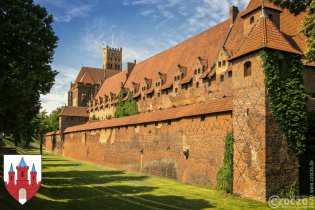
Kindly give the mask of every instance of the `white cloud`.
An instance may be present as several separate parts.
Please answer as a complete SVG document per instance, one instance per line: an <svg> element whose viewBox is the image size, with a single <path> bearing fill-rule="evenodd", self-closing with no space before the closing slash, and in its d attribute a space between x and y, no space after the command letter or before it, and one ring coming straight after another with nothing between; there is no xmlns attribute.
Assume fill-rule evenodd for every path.
<svg viewBox="0 0 315 210"><path fill-rule="evenodd" d="M114 37L114 46L117 47L118 46L123 48L123 63L130 62L134 60L141 61L156 53L166 48L161 48L161 46L166 46L164 42L160 42L151 38L137 37L132 34L126 34L122 32L112 23L104 19L99 18L94 20L86 30L84 34L81 39L80 49L85 52L92 56L101 60L102 52L102 48L107 45L112 46L112 37Z"/></svg>
<svg viewBox="0 0 315 210"><path fill-rule="evenodd" d="M42 109L40 110L45 110L49 113L57 108L57 107L64 106L67 101L67 92L70 86L71 82L73 82L79 70L69 66L64 65L62 66L51 66L59 72L55 79L55 83L49 94L45 95L41 95Z"/></svg>
<svg viewBox="0 0 315 210"><path fill-rule="evenodd" d="M90 3L92 2L86 3L81 3L77 1L51 0L35 0L35 2L40 3L47 3L53 6L54 9L52 11L54 19L54 21L59 22L70 22L73 18L84 17L88 15L92 10L94 5Z"/></svg>

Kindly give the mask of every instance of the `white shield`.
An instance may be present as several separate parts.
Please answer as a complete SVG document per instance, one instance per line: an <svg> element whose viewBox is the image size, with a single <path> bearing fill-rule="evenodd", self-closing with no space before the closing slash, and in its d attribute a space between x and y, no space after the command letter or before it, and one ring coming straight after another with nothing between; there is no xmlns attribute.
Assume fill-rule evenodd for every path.
<svg viewBox="0 0 315 210"><path fill-rule="evenodd" d="M41 155L4 155L4 180L6 188L9 193L12 197L23 205L26 202L34 196L37 192L41 184L42 172Z"/></svg>

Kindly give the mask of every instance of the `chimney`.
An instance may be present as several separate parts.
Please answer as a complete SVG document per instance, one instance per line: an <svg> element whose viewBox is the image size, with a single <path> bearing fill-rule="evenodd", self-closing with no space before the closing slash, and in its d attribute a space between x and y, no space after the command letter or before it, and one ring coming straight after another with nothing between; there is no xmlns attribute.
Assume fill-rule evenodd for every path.
<svg viewBox="0 0 315 210"><path fill-rule="evenodd" d="M230 19L231 25L234 24L236 18L239 12L239 11L238 7L237 7L233 5L230 7Z"/></svg>
<svg viewBox="0 0 315 210"><path fill-rule="evenodd" d="M128 76L130 75L136 64L136 61L133 62L135 63L127 62L126 67L127 72Z"/></svg>

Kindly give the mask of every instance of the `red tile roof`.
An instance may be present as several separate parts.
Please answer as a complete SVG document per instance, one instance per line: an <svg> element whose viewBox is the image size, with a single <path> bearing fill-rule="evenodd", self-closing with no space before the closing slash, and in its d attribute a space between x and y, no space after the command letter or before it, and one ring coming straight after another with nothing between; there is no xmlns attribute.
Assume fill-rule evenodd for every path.
<svg viewBox="0 0 315 210"><path fill-rule="evenodd" d="M190 72L195 65L196 61L196 57L200 56L201 58L205 58L208 63L214 63L216 58L217 53L221 47L223 43L227 33L230 27L230 22L231 21L227 20L199 34L194 36L183 42L165 51L151 57L137 64L130 75L126 83L126 87L128 88L132 87L132 82L140 83L141 87L146 85L144 79L145 78L156 78L157 71L166 74L167 74L167 80L170 80L174 78L174 73L177 66L179 64L187 67L187 71ZM151 82L155 85L155 80Z"/></svg>
<svg viewBox="0 0 315 210"><path fill-rule="evenodd" d="M145 94L149 94L153 92L154 92L155 89L153 83L150 88L145 92Z"/></svg>
<svg viewBox="0 0 315 210"><path fill-rule="evenodd" d="M205 70L201 76L198 78L202 79L206 78L209 74L209 70L207 70L209 69Z"/></svg>
<svg viewBox="0 0 315 210"><path fill-rule="evenodd" d="M69 126L63 133L67 133L79 131L90 130L120 126L139 124L144 123L165 121L175 119L179 119L185 117L200 115L215 113L230 111L232 111L233 106L233 102L231 98L221 98L223 99L218 99L210 101L202 102L191 105L187 105L182 107L175 108L171 108L166 110L161 110L127 117L119 118L115 118L110 120L106 120L70 127Z"/></svg>
<svg viewBox="0 0 315 210"><path fill-rule="evenodd" d="M127 77L125 71L123 71L116 74L114 75L104 81L100 88L95 97L97 99L100 97L104 97L104 95L110 95L110 93L116 94L117 97L120 91L121 85L125 83Z"/></svg>
<svg viewBox="0 0 315 210"><path fill-rule="evenodd" d="M172 87L173 83L173 78L168 78L166 82L158 89L160 90L164 90L169 88Z"/></svg>
<svg viewBox="0 0 315 210"><path fill-rule="evenodd" d="M103 69L87 67L82 67L75 81L75 83L80 82L84 76L87 71L89 74L89 75L93 81L92 85L93 84L98 84L99 82L103 77Z"/></svg>
<svg viewBox="0 0 315 210"><path fill-rule="evenodd" d="M89 114L87 112L87 107L77 107L69 106L65 106L62 110L60 114L58 115L61 116L72 116L85 117L89 117Z"/></svg>
<svg viewBox="0 0 315 210"><path fill-rule="evenodd" d="M86 84L86 83L95 84L95 82L92 78L88 71L86 71L80 80L80 82L82 82Z"/></svg>
<svg viewBox="0 0 315 210"><path fill-rule="evenodd" d="M271 3L267 0L251 0L248 5L246 9L241 13L241 17L243 17L248 14L256 10L261 8L262 7L262 3L263 3L265 8L267 8L279 11L281 11L279 12L284 11L279 7L277 6L272 3Z"/></svg>
<svg viewBox="0 0 315 210"><path fill-rule="evenodd" d="M192 80L194 72L192 71L187 71L187 73L185 77L181 79L179 83L178 84L180 85L188 83Z"/></svg>
<svg viewBox="0 0 315 210"><path fill-rule="evenodd" d="M277 28L270 19L262 15L248 35L244 40L238 51L228 60L232 60L236 58L263 48L277 49L278 50L299 54L303 54L293 47L284 36Z"/></svg>

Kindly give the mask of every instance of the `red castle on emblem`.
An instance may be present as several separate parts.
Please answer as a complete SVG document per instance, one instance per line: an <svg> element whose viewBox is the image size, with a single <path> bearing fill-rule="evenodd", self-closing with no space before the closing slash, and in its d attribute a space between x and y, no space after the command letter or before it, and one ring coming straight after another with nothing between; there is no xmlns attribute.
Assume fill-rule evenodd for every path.
<svg viewBox="0 0 315 210"><path fill-rule="evenodd" d="M29 167L24 160L23 156L20 162L16 168L17 172L17 179L15 184L15 170L14 172L12 162L10 168L10 169L8 173L8 182L9 183L5 182L5 185L9 193L18 201L22 204L26 202L36 194L41 184L40 180L37 184L37 172L35 168L35 167L34 163L30 172L30 182L29 184L28 173Z"/></svg>

